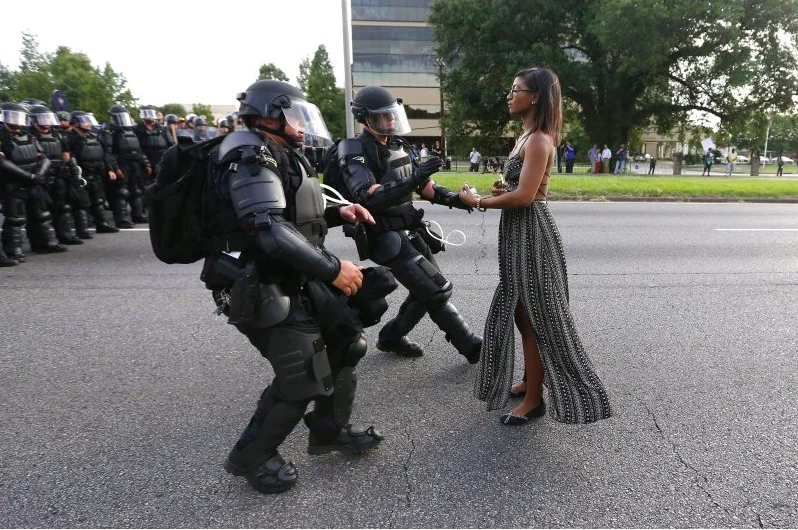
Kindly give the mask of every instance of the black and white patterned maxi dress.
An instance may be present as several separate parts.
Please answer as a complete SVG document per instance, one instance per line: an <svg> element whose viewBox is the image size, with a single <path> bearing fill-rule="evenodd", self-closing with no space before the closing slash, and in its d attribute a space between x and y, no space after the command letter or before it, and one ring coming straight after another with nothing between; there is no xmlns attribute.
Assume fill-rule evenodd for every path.
<svg viewBox="0 0 798 530"><path fill-rule="evenodd" d="M535 331L539 351L544 370L544 397L549 415L563 423L588 423L609 417L612 413L606 391L584 350L570 312L566 264L560 235L546 202L536 200L531 206L502 210L499 230L499 248L500 280L487 316L481 357L474 391L477 398L487 402L488 411L507 405L514 371L515 347L514 312L519 301ZM505 174L508 190L517 188L523 161L516 155L508 160Z"/></svg>

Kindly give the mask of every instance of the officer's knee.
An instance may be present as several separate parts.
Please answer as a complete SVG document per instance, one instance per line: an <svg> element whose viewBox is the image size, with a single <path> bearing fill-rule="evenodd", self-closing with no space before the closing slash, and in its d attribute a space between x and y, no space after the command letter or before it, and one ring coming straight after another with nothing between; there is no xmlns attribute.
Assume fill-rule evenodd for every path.
<svg viewBox="0 0 798 530"><path fill-rule="evenodd" d="M355 366L364 357L367 352L368 346L364 336L361 334L357 340L350 344L346 351L342 360L342 366Z"/></svg>
<svg viewBox="0 0 798 530"><path fill-rule="evenodd" d="M448 283L442 290L432 295L429 299L427 303L427 307L432 308L436 308L441 307L446 304L451 296L452 292L452 284Z"/></svg>

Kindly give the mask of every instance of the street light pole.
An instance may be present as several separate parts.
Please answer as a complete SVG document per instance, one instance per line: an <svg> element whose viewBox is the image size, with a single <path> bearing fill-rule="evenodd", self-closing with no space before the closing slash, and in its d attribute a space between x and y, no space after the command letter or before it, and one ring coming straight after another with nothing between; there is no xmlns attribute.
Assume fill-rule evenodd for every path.
<svg viewBox="0 0 798 530"><path fill-rule="evenodd" d="M438 63L439 71L439 84L440 106L440 119L441 141L441 153L445 159L447 155L447 146L444 121L445 114L444 102L444 98L441 81L443 72L444 62L440 58L436 58L436 62Z"/></svg>
<svg viewBox="0 0 798 530"><path fill-rule="evenodd" d="M351 62L351 46L350 27L349 0L341 0L342 10L342 22L344 45L344 71L345 93L346 134L348 138L354 137L354 117L350 109L352 100L352 85Z"/></svg>
<svg viewBox="0 0 798 530"><path fill-rule="evenodd" d="M768 120L766 134L766 139L764 149L764 156L766 160L767 158L767 153L769 138L770 129L771 127L772 117L769 113L768 116Z"/></svg>

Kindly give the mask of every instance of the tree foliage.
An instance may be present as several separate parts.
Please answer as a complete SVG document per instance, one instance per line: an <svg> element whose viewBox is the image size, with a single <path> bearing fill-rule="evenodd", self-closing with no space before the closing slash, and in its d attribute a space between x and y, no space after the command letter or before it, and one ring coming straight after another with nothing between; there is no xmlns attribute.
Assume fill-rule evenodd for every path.
<svg viewBox="0 0 798 530"><path fill-rule="evenodd" d="M208 121L209 125L213 125L214 120L214 116L211 110L211 106L204 104L199 104L195 103L192 107L192 112L200 116L204 116Z"/></svg>
<svg viewBox="0 0 798 530"><path fill-rule="evenodd" d="M59 89L65 92L70 101L72 110L81 110L94 113L98 120L105 122L108 118L107 110L115 103L120 103L128 107L135 116L136 101L126 86L127 82L123 75L114 71L110 64L106 63L103 69L92 66L90 59L84 53L77 53L64 46L58 47L54 53L43 53L39 50L37 38L33 34L23 32L22 37L21 59L18 71L11 71L0 65L0 92L5 100L19 101L28 98L37 98L50 104L53 90Z"/></svg>
<svg viewBox="0 0 798 530"><path fill-rule="evenodd" d="M326 49L324 45L320 45L314 55L312 59L307 58L303 60L300 66L300 74L298 81L300 88L305 94L309 102L317 105L333 138L345 137L346 132L345 125L345 112L344 91L336 85L335 75Z"/></svg>
<svg viewBox="0 0 798 530"><path fill-rule="evenodd" d="M505 132L508 119L505 96L518 69L533 66L549 67L559 75L563 94L578 105L584 129L593 142L615 145L628 140L633 129L655 124L662 130L684 121L687 111L700 111L718 116L727 124L740 122L765 108L785 110L792 106L792 95L798 93L796 38L798 31L798 0L724 0L717 2L693 0L562 0L436 0L431 7L430 23L435 27L438 56L451 66L443 71L441 84L449 104L449 125L460 134L479 133L498 136Z"/></svg>
<svg viewBox="0 0 798 530"><path fill-rule="evenodd" d="M261 65L259 70L258 79L273 79L282 81L286 82L290 80L285 73L278 67L272 63L267 63L262 65Z"/></svg>
<svg viewBox="0 0 798 530"><path fill-rule="evenodd" d="M180 116L185 117L187 112L184 106L180 104L176 103L168 103L160 107L157 109L165 115L170 114L174 114L180 117Z"/></svg>

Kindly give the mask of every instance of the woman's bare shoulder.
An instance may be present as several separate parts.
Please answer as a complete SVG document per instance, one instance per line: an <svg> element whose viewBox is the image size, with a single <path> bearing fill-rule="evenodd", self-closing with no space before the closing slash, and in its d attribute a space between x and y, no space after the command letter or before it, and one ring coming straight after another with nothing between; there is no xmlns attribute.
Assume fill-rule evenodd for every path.
<svg viewBox="0 0 798 530"><path fill-rule="evenodd" d="M549 154L554 150L554 145L551 136L544 132L536 131L530 135L529 139L524 147L525 154L535 154L539 155L543 153Z"/></svg>

